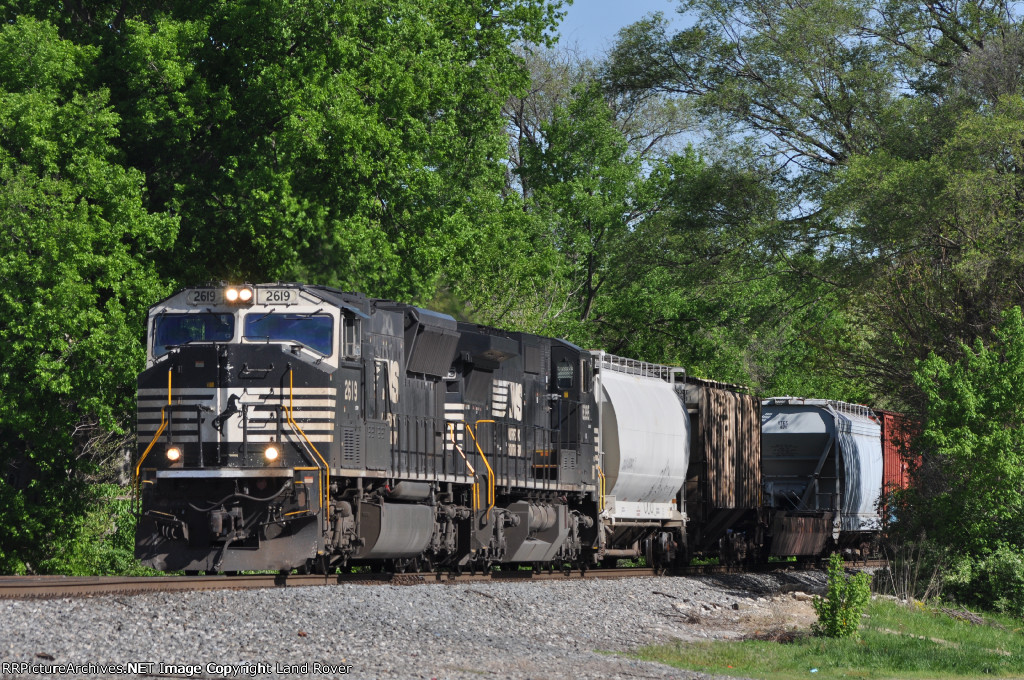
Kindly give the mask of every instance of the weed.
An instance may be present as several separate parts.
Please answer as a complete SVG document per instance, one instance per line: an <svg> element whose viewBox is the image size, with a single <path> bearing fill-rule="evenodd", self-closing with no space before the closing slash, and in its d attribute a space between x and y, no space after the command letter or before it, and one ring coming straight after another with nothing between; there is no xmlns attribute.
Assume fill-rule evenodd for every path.
<svg viewBox="0 0 1024 680"><path fill-rule="evenodd" d="M837 553L832 553L827 570L828 578L827 595L823 598L816 597L813 604L819 620L812 628L815 634L822 637L843 638L856 636L862 615L870 599L870 587L868 574L861 572L850 577L845 574L842 556Z"/></svg>

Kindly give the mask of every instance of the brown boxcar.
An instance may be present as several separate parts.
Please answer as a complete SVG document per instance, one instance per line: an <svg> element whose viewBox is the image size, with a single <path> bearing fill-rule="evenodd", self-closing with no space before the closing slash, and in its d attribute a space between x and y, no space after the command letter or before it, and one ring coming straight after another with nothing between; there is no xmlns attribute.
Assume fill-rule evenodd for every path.
<svg viewBox="0 0 1024 680"><path fill-rule="evenodd" d="M718 553L724 559L729 555L736 559L748 554L761 542L756 530L761 487L760 450L760 401L744 387L687 377L685 390L686 402L692 423L691 448L685 493L685 508L690 520L687 526L689 550L694 553Z"/></svg>

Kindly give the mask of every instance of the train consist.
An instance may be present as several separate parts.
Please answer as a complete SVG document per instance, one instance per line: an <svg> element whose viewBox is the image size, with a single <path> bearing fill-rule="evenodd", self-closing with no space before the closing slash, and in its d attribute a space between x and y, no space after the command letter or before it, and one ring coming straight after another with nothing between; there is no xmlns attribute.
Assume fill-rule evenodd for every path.
<svg viewBox="0 0 1024 680"><path fill-rule="evenodd" d="M878 528L878 501L883 488L883 418L860 406L779 397L761 402L742 388L693 378L683 370L585 350L561 340L469 324L422 308L319 286L277 283L239 286L213 285L183 290L151 308L147 328L147 367L138 380L138 450L134 473L141 500L135 552L144 564L166 571L317 570L362 565L391 570L484 569L499 565L585 568L641 555L660 567L684 563L694 554L715 554L728 561L820 553L834 546L863 547Z"/></svg>

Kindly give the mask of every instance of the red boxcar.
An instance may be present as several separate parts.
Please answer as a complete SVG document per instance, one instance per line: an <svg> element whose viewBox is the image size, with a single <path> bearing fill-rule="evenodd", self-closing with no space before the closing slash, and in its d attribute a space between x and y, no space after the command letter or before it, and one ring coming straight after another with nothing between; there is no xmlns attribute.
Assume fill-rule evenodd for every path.
<svg viewBox="0 0 1024 680"><path fill-rule="evenodd" d="M883 495L893 490L906 488L910 482L910 471L918 458L911 452L910 446L918 425L905 415L897 412L878 410L874 411L881 422L883 458Z"/></svg>

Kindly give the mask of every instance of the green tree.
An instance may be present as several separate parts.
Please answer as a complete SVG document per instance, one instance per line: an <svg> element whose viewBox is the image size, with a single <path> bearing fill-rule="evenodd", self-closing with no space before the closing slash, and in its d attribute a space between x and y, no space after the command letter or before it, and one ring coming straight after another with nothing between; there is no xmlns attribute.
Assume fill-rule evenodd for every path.
<svg viewBox="0 0 1024 680"><path fill-rule="evenodd" d="M45 3L17 2L7 15L18 11L51 17L66 38L101 50L93 82L111 91L110 103L122 119L119 148L125 164L143 171L147 182L146 206L153 211L171 211L181 217L181 230L172 250L161 261L164 274L189 282L221 278L264 280L297 278L406 299L431 295L449 261L471 246L478 213L473 198L502 189L506 140L501 108L510 94L526 85L525 70L511 46L517 41L546 42L561 3L542 0L485 1L379 0L260 0L252 2L181 3L169 2L99 2L62 11Z"/></svg>
<svg viewBox="0 0 1024 680"><path fill-rule="evenodd" d="M579 57L570 49L546 49L533 44L518 48L530 75L529 88L508 98L502 111L508 121L508 164L501 208L488 221L498 229L482 228L472 240L471 255L446 277L448 285L464 300L471 316L477 321L538 332L568 335L585 344L593 337L594 310L613 265L610 256L626 229L632 228L651 205L653 194L644 187L651 169L676 146L680 134L692 123L686 110L671 99L652 92L617 94L608 92L597 79L601 63ZM592 271L582 274L580 258L589 258Z"/></svg>
<svg viewBox="0 0 1024 680"><path fill-rule="evenodd" d="M631 150L597 81L588 81L561 93L558 103L542 111L551 101L533 98L512 111L514 129L510 169L501 209L490 212L506 232L501 234L482 229L465 264L451 275L452 286L472 307L476 319L530 331L563 336L584 344L590 341L592 315L616 251L634 221L644 213L648 199L641 161Z"/></svg>
<svg viewBox="0 0 1024 680"><path fill-rule="evenodd" d="M1009 94L978 112L963 113L941 143L926 153L899 155L882 150L852 158L829 202L837 213L848 217L847 231L861 253L854 266L870 278L870 285L862 285L857 303L870 312L868 319L876 336L869 351L853 355L871 380L891 392L908 392L916 359L924 359L931 352L953 361L974 338L989 342L1005 308L1024 303L1024 234L1019 227L1024 217L1024 182L1020 170L1024 161L1024 97ZM917 104L902 124L910 140L915 136L914 130L933 106Z"/></svg>
<svg viewBox="0 0 1024 680"><path fill-rule="evenodd" d="M925 463L919 474L928 486L916 485L909 500L914 513L907 520L911 531L923 529L930 538L965 555L989 555L1003 543L1024 551L1024 527L1019 520L1024 512L1024 319L1018 306L1006 311L990 345L978 340L971 346L963 346L963 358L952 363L934 354L920 363L915 379L927 398L926 418L919 445Z"/></svg>
<svg viewBox="0 0 1024 680"><path fill-rule="evenodd" d="M615 126L613 115L596 83L581 85L568 105L555 108L550 123L543 124L543 143L529 142L524 149L520 177L534 210L546 220L554 243L564 259L570 291L560 326L563 334L573 334L574 326L589 320L605 280L610 259L628 232L630 223L642 214L644 207L644 182L639 159L629 154L625 138Z"/></svg>
<svg viewBox="0 0 1024 680"><path fill-rule="evenodd" d="M147 212L143 206L143 175L117 162L118 115L113 111L107 90L84 87L100 51L61 39L50 23L24 18L0 27L0 222L5 228L0 245L0 449L0 572L38 570L59 535L72 536L75 519L90 499L86 482L99 472L101 461L115 455L129 435L134 379L145 357L140 343L146 307L167 291L152 263L153 252L170 244L178 224L176 218Z"/></svg>
<svg viewBox="0 0 1024 680"><path fill-rule="evenodd" d="M1016 224L1016 104L1024 71L1024 42L1014 7L1001 2L972 1L951 5L833 0L805 3L770 3L763 0L687 0L679 4L695 23L674 33L659 14L623 30L602 75L609 90L625 92L650 90L679 97L697 110L716 145L741 138L778 191L777 219L758 236L768 263L799 309L811 310L810 318L835 318L825 310L841 310L839 323L825 323L818 338L812 325L796 331L801 344L823 348L838 382L861 381L874 395L891 395L890 406L919 406L922 397L909 378L917 360L932 350L955 359L961 343L990 336L1000 310L1022 301L1017 281L1022 248L1009 225Z"/></svg>

